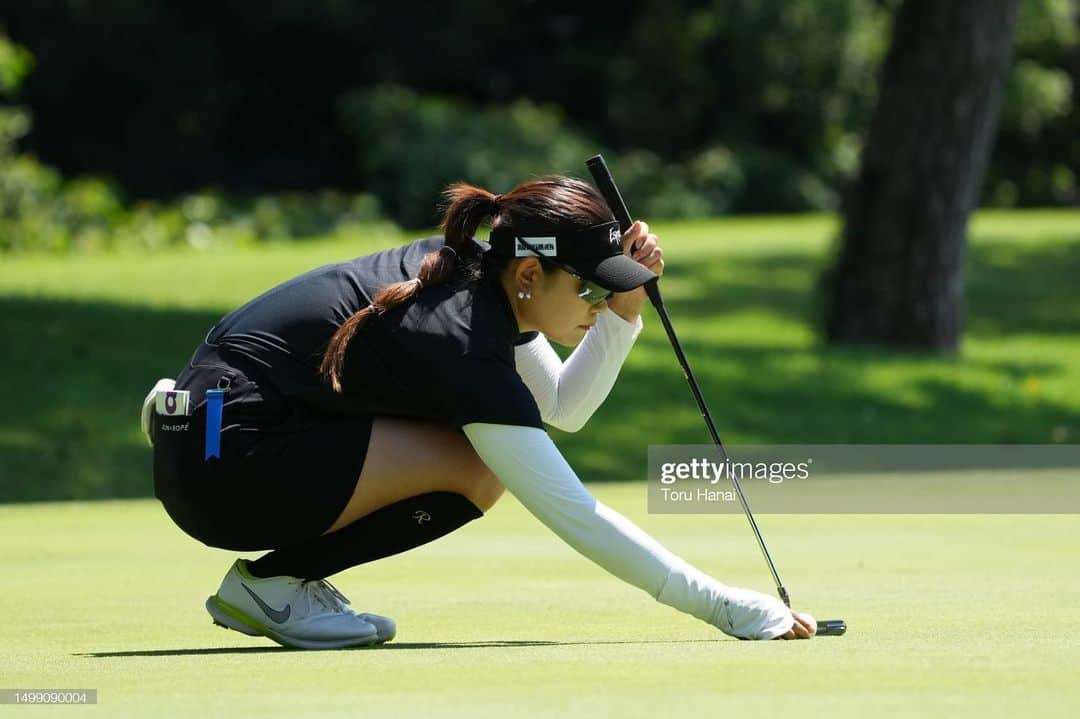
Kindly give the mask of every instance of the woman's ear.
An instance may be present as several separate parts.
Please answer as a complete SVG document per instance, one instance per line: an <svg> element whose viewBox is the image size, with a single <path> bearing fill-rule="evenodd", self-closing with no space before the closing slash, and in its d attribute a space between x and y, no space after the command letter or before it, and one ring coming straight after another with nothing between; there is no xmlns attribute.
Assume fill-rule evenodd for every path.
<svg viewBox="0 0 1080 719"><path fill-rule="evenodd" d="M541 280L544 274L539 259L532 257L520 259L514 272L515 284L518 287L532 287Z"/></svg>

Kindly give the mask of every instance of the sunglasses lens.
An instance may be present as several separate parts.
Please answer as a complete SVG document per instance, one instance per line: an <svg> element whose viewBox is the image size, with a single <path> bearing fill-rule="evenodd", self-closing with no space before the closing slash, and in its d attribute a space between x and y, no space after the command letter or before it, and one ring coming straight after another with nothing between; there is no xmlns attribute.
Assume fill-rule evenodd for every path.
<svg viewBox="0 0 1080 719"><path fill-rule="evenodd" d="M610 298L615 293L595 283L585 280L582 284L582 289L579 293L580 296L591 304L597 304Z"/></svg>

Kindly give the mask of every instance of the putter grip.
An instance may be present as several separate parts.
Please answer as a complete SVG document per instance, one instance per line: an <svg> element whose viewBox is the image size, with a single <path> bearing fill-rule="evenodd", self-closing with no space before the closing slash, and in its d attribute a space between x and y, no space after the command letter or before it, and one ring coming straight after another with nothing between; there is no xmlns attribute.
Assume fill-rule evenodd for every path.
<svg viewBox="0 0 1080 719"><path fill-rule="evenodd" d="M632 219L620 192L615 183L612 175L601 154L597 154L587 159L586 164L590 171L598 188L619 224L622 231L626 232L633 223ZM663 301L656 277L644 285L646 293L652 303L659 311L663 307Z"/></svg>
<svg viewBox="0 0 1080 719"><path fill-rule="evenodd" d="M601 154L597 154L589 158L586 163L598 188L619 224L623 232L628 230L633 221L622 197L615 183L612 175Z"/></svg>

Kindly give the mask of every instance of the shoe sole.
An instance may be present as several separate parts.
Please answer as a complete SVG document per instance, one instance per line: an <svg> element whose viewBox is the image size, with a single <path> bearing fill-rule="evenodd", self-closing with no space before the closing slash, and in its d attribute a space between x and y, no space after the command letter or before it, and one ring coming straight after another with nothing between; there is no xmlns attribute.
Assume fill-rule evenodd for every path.
<svg viewBox="0 0 1080 719"><path fill-rule="evenodd" d="M264 636L287 648L312 649L337 649L378 645L388 640L379 638L378 633L370 637L339 640L311 640L299 639L279 633L221 599L216 594L206 600L205 607L216 625L237 631L250 636Z"/></svg>

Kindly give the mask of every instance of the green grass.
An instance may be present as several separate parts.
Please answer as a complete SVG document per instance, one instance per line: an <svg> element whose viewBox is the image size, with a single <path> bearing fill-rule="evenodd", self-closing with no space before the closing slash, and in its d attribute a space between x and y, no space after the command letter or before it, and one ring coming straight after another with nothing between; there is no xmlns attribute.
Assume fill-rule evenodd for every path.
<svg viewBox="0 0 1080 719"><path fill-rule="evenodd" d="M764 516L759 519L797 606L821 618L845 618L849 634L800 642L739 642L613 578L570 550L507 496L484 517L440 541L399 556L350 570L333 579L359 610L389 614L399 622L399 638L382 648L300 653L212 626L201 604L215 590L233 555L204 547L179 532L154 500L0 505L0 617L0 687L98 688L101 716L212 716L313 717L336 716L547 716L924 717L1071 716L1080 708L1080 689L1072 676L1080 658L1075 516ZM691 562L725 582L768 591L767 573L742 516L647 516L642 484L614 483L594 487L596 494ZM37 708L33 715L81 716L90 710Z"/></svg>
<svg viewBox="0 0 1080 719"><path fill-rule="evenodd" d="M1080 710L1080 693L1070 671L1080 660L1075 516L761 515L759 521L798 609L850 623L848 636L800 642L738 642L612 578L564 545L508 496L482 519L432 545L334 577L358 609L388 614L399 622L399 638L380 649L298 653L212 626L202 607L234 557L183 536L154 500L0 504L0 687L98 688L101 713L110 716L532 716L1009 716L1070 716ZM729 442L1078 442L1080 418L1080 212L982 213L975 221L969 257L969 330L958 358L821 346L814 335L814 279L828 256L834 217L748 219L657 225L668 259L664 296L721 431ZM410 239L386 235L341 242L311 242L259 250L0 259L0 397L0 502L149 495L151 458L136 425L140 400L156 377L174 375L212 323L227 311L275 283L309 268ZM553 435L584 480L642 479L648 444L705 442L704 428L658 321L649 311L644 332L608 402L582 433ZM643 483L610 482L591 489L678 554L725 582L770 591L767 572L742 516L647 515ZM74 716L86 710L37 708L34 714Z"/></svg>
<svg viewBox="0 0 1080 719"><path fill-rule="evenodd" d="M820 345L815 332L816 277L828 258L837 220L830 216L746 218L655 225L666 251L667 269L662 285L668 308L723 437L730 443L841 443L845 442L1028 443L1080 442L1080 211L984 212L975 219L968 256L968 326L961 355L949 358L868 348L831 348ZM320 264L352 257L414 238L384 234L343 241L314 241L250 250L72 257L0 258L0 325L6 349L0 357L0 501L143 496L150 494L150 457L135 419L144 394L158 377L175 375L213 323L225 313L274 284ZM647 308L645 329L609 399L583 432L552 434L586 482L640 477L648 444L708 442L704 427L657 317Z"/></svg>

